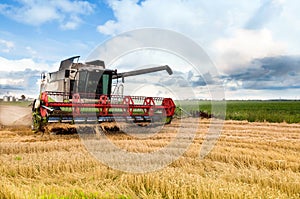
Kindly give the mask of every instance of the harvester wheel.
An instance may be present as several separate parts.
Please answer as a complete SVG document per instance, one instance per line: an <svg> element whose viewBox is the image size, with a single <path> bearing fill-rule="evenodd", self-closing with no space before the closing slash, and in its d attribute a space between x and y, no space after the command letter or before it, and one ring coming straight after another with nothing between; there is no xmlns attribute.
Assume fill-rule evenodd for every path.
<svg viewBox="0 0 300 199"><path fill-rule="evenodd" d="M123 113L127 113L131 116L132 116L134 108L134 106L133 108L134 103L131 97L129 96L125 96L123 99L123 104L129 106L125 108L123 108Z"/></svg>
<svg viewBox="0 0 300 199"><path fill-rule="evenodd" d="M103 105L107 105L108 103L108 97L105 95L101 95L99 99L99 104ZM100 112L102 116L107 116L108 114L109 109L105 106L103 108L99 108L99 114Z"/></svg>
<svg viewBox="0 0 300 199"><path fill-rule="evenodd" d="M145 108L143 109L144 113L150 116L153 116L154 112L153 106L155 105L154 99L151 97L146 97L144 100L144 101L143 105L146 106L152 106L149 108Z"/></svg>

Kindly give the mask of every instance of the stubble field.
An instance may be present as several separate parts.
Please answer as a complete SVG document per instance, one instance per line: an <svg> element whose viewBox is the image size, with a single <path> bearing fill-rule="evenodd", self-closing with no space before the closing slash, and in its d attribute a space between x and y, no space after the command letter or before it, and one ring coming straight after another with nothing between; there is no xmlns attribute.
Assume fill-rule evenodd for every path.
<svg viewBox="0 0 300 199"><path fill-rule="evenodd" d="M197 135L188 149L180 158L161 170L149 173L135 174L114 170L96 160L86 149L77 135L71 135L33 134L28 127L14 126L7 127L2 126L0 132L0 198L300 198L300 124L256 122L252 123L244 121L226 121L219 139L212 151L203 159L199 159L199 151L210 124L210 119L187 118L182 120L174 120L171 125L166 125L164 129L153 137L139 139L120 133L106 135L111 141L124 150L147 153L155 150L168 144L176 134L176 129L179 124L188 135L190 129L197 129Z"/></svg>

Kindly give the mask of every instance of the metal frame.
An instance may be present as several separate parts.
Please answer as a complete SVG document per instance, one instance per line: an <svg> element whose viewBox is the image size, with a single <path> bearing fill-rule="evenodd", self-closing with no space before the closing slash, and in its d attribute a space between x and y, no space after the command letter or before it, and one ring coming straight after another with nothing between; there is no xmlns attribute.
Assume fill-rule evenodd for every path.
<svg viewBox="0 0 300 199"><path fill-rule="evenodd" d="M132 120L136 122L141 121L148 121L165 117L171 118L174 114L176 106L171 98L137 96L105 95L99 96L99 99L95 99L95 93L74 93L71 100L63 102L49 102L49 96L58 95L70 95L69 93L57 92L46 92L41 93L41 103L40 110L41 116L46 118L50 122L55 118L55 122L76 122L76 118L80 118L85 122L94 118L94 120L99 122L106 121L114 121L118 119Z"/></svg>

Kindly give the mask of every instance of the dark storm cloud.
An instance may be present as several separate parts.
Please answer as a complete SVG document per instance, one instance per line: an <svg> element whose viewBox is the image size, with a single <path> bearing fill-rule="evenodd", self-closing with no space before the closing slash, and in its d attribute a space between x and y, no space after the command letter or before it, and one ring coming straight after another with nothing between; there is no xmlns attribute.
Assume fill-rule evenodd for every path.
<svg viewBox="0 0 300 199"><path fill-rule="evenodd" d="M255 89L260 90L265 89L274 90L278 90L294 88L300 88L300 56L280 56L276 57L268 57L260 59L256 59L252 61L250 65L245 67L246 69L242 72L221 77L226 82L242 82L241 87L247 89Z"/></svg>
<svg viewBox="0 0 300 199"><path fill-rule="evenodd" d="M186 73L184 73L180 71L173 71L173 75L167 78L161 78L159 82L165 85L171 86L188 87L197 87L206 86L209 84L214 84L218 81L215 78L214 79L210 73L201 74L203 75L195 74L194 72L190 71Z"/></svg>
<svg viewBox="0 0 300 199"><path fill-rule="evenodd" d="M192 78L189 78L192 86L194 87L201 86L208 86L206 85L210 84L208 85L215 84L217 83L216 79L214 79L210 73L206 73L202 75L192 76Z"/></svg>

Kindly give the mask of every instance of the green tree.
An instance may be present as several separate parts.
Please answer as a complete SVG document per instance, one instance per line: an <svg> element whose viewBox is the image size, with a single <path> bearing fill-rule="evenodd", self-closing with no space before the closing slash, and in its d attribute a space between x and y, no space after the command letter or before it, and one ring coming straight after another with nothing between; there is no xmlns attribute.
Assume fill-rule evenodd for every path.
<svg viewBox="0 0 300 199"><path fill-rule="evenodd" d="M21 99L23 102L26 98L24 94L21 95Z"/></svg>

